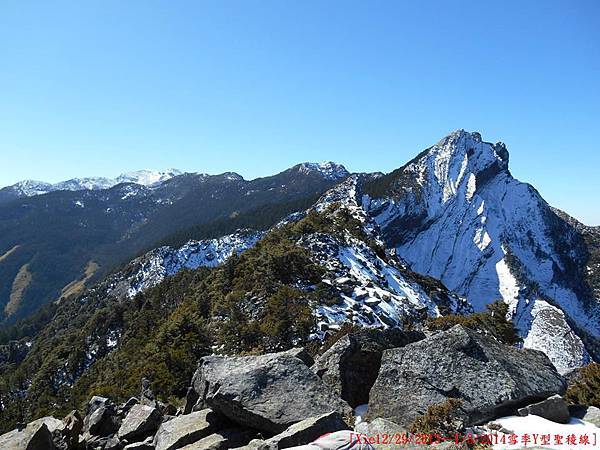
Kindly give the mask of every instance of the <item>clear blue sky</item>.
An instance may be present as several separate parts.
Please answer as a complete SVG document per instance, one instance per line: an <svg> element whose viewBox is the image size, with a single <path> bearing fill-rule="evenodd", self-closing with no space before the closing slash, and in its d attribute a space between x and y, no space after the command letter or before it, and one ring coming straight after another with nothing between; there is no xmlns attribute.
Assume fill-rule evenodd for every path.
<svg viewBox="0 0 600 450"><path fill-rule="evenodd" d="M511 153L513 175L536 186L547 200L590 224L600 224L600 2L595 0L533 1L310 1L306 0L250 1L35 1L5 0L0 5L0 186L28 178L56 181L76 176L100 175L111 176L130 169L170 167L212 173L234 170L249 178L270 174L305 160L334 160L354 171L392 170L457 127L481 132L485 140L506 142Z"/></svg>

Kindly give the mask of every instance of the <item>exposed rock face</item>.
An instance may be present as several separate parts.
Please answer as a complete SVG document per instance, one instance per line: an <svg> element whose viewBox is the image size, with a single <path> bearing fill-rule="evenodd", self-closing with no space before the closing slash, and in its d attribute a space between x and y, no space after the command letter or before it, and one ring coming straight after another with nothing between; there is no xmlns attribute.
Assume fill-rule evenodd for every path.
<svg viewBox="0 0 600 450"><path fill-rule="evenodd" d="M532 186L517 180L510 175L508 152L504 144L483 142L479 134L459 130L446 137L401 168L382 178L388 185L379 192L369 191L372 199L365 199L365 205L380 227L388 247L393 247L414 271L440 279L447 288L467 298L476 310L482 311L486 304L501 298L510 305L510 314L524 339L524 347L545 351L560 371L587 364L591 355L598 359L600 332L600 312L598 292L592 278L598 279L597 259L592 258L598 234L594 230L584 233L557 215Z"/></svg>
<svg viewBox="0 0 600 450"><path fill-rule="evenodd" d="M397 330L385 330L387 331L365 329L359 332L351 333L343 337L315 361L312 369L334 393L338 395L353 407L369 402L369 392L377 377L381 363L381 359L383 350L406 345L424 338L424 334L417 332L404 332Z"/></svg>
<svg viewBox="0 0 600 450"><path fill-rule="evenodd" d="M86 450L120 450L121 444L118 438L114 437L103 437L95 436L90 439L86 441Z"/></svg>
<svg viewBox="0 0 600 450"><path fill-rule="evenodd" d="M41 418L29 424L22 430L15 430L0 436L0 448L4 450L54 450L55 448L52 437L52 423L49 428L46 419L56 421L56 419L48 418Z"/></svg>
<svg viewBox="0 0 600 450"><path fill-rule="evenodd" d="M252 436L249 432L238 429L226 429L210 435L184 447L180 450L222 450L231 448L242 444L249 441Z"/></svg>
<svg viewBox="0 0 600 450"><path fill-rule="evenodd" d="M107 398L95 396L93 396L88 405L88 410L84 422L83 430L85 435L92 436L97 436L104 437L115 433L119 427L119 423L114 406Z"/></svg>
<svg viewBox="0 0 600 450"><path fill-rule="evenodd" d="M580 419L586 422L592 423L598 427L600 427L600 408L592 406L575 405L569 407L569 411L572 416Z"/></svg>
<svg viewBox="0 0 600 450"><path fill-rule="evenodd" d="M155 448L151 440L150 441L146 440L147 441L129 444L124 447L124 450L154 450Z"/></svg>
<svg viewBox="0 0 600 450"><path fill-rule="evenodd" d="M405 427L404 427L388 420L381 418L377 418L370 422L362 422L355 427L355 432L368 436L387 435L394 438L409 432Z"/></svg>
<svg viewBox="0 0 600 450"><path fill-rule="evenodd" d="M342 414L349 411L348 405L332 393L319 377L310 370L303 361L288 351L260 356L226 357L211 356L202 358L193 380L194 389L200 396L200 402L225 416L234 422L244 426L272 433L279 433L291 425L308 417L318 416L335 410Z"/></svg>
<svg viewBox="0 0 600 450"><path fill-rule="evenodd" d="M132 407L122 423L118 431L118 439L131 441L134 440L138 440L157 430L161 422L162 416L157 408L141 404L137 404Z"/></svg>
<svg viewBox="0 0 600 450"><path fill-rule="evenodd" d="M79 435L81 434L83 427L83 420L81 416L77 410L74 410L66 416L63 420L63 427L61 432L62 438L65 444L68 449L73 449L77 447L79 439Z"/></svg>
<svg viewBox="0 0 600 450"><path fill-rule="evenodd" d="M438 333L418 342L399 348L384 351L379 375L370 393L368 418L383 417L404 426L409 425L430 406L444 402L447 398L461 398L464 404L457 413L468 424L477 424L514 411L518 407L565 391L566 384L546 355L536 350L523 350L501 344L490 338L458 325L447 331Z"/></svg>
<svg viewBox="0 0 600 450"><path fill-rule="evenodd" d="M174 450L195 442L217 431L217 429L221 422L220 418L210 409L203 410L174 418L161 424L156 434L154 441L156 450Z"/></svg>
<svg viewBox="0 0 600 450"><path fill-rule="evenodd" d="M348 426L337 412L332 412L318 417L309 418L292 425L283 432L269 439L265 443L265 448L272 450L284 449L301 445L315 440L324 434L349 429Z"/></svg>
<svg viewBox="0 0 600 450"><path fill-rule="evenodd" d="M553 395L547 399L537 403L532 404L518 410L519 415L524 416L531 414L545 418L554 422L566 424L570 419L570 415L568 407L563 398L559 395Z"/></svg>

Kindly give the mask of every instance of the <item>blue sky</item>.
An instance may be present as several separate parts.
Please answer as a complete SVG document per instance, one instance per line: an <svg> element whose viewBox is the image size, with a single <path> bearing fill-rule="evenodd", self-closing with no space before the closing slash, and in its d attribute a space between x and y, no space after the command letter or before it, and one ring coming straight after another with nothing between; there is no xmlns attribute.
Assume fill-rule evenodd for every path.
<svg viewBox="0 0 600 450"><path fill-rule="evenodd" d="M600 126L600 1L359 1L133 1L6 1L0 3L0 186L28 178L56 181L77 176L110 175L141 168L169 168L215 173L234 170L249 178L274 173L303 160L334 160L354 171L391 171L455 128L480 131L485 140L507 142L514 176L534 184L548 201L590 224L600 225L600 152L598 136Z"/></svg>

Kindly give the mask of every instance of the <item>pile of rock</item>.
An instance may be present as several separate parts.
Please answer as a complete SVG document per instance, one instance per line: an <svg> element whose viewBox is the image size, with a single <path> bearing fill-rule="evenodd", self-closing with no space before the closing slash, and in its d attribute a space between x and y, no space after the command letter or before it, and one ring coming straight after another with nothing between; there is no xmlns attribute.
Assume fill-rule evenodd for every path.
<svg viewBox="0 0 600 450"><path fill-rule="evenodd" d="M115 405L108 398L92 397L83 418L75 410L62 421L48 417L40 419L0 437L0 448L36 450L103 450L249 449L260 450L283 449L310 443L324 434L349 430L354 426L353 408L364 402L368 404L368 415L356 424L356 432L370 436L383 433L405 433L412 422L430 407L450 398L462 399L461 406L454 413L459 428L476 426L507 414L537 414L558 422L568 421L572 414L560 396L567 385L544 353L510 347L461 326L456 326L449 330L426 336L420 333L367 331L351 334L341 339L315 361L302 349L259 356L230 357L212 356L201 358L183 407L178 409L157 401L147 380L143 380L140 399L133 398L121 405ZM592 416L596 411L587 409L577 413Z"/></svg>

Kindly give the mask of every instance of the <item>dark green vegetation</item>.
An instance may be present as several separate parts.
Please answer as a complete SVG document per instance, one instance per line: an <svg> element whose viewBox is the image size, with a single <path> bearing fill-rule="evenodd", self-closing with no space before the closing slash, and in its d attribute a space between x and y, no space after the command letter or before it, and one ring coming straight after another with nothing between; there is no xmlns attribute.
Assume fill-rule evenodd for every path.
<svg viewBox="0 0 600 450"><path fill-rule="evenodd" d="M497 301L486 306L486 311L463 316L457 315L451 315L434 318L428 318L425 324L426 328L433 331L447 330L458 324L482 333L487 335L491 335L499 341L506 344L513 345L519 342L520 339L512 322L507 319L508 305L501 301Z"/></svg>
<svg viewBox="0 0 600 450"><path fill-rule="evenodd" d="M565 396L566 400L574 404L578 404L599 407L600 409L600 364L596 363L593 363L580 369L579 378L569 386Z"/></svg>
<svg viewBox="0 0 600 450"><path fill-rule="evenodd" d="M274 176L248 181L230 174L207 176L187 174L176 177L153 189L125 183L103 191L58 191L39 196L11 200L0 204L0 323L11 323L32 313L45 303L59 298L63 289L70 283L84 278L86 265L92 261L100 267L87 284L98 280L135 256L155 247L159 242L182 243L191 238L199 239L220 236L241 227L266 229L290 213L306 207L337 181L325 179L320 173L303 171L297 166ZM24 266L31 276L17 290L13 289L14 280ZM11 306L6 308L13 292Z"/></svg>
<svg viewBox="0 0 600 450"><path fill-rule="evenodd" d="M43 416L51 412L56 415L81 406L93 395L105 395L122 400L138 393L140 379L147 376L160 399L170 401L183 397L199 358L214 351L230 354L262 353L281 350L308 343L309 334L314 328L312 305L319 299L324 287L320 281L324 269L313 262L308 252L294 243L305 233L317 231L336 233L347 227L359 232L353 225L353 219L342 214L330 215L310 213L302 220L271 231L253 248L229 260L218 268L183 271L130 300L107 294L107 288L113 281L109 278L80 298L63 301L57 308L54 318L39 331L28 354L21 363L8 364L0 377L0 399L6 407L0 414L1 430L9 429L19 420ZM27 398L14 394L27 388Z"/></svg>

